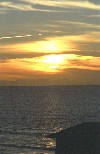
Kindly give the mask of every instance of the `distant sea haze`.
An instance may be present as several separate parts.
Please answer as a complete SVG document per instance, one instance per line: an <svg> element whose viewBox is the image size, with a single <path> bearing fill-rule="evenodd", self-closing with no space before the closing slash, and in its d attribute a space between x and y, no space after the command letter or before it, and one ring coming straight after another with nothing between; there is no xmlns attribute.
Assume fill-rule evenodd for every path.
<svg viewBox="0 0 100 154"><path fill-rule="evenodd" d="M46 136L51 133L57 132L61 130L80 123L90 121L100 121L100 86L51 86L39 87L33 86L35 87L0 87L0 153L3 154L41 154L54 154L55 144L55 140L47 138Z"/></svg>

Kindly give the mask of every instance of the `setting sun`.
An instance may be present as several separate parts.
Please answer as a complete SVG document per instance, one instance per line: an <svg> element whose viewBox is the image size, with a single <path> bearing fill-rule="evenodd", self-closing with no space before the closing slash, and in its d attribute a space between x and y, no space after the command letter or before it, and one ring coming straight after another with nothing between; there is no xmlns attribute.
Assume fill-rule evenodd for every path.
<svg viewBox="0 0 100 154"><path fill-rule="evenodd" d="M53 55L43 56L41 60L41 62L45 65L44 70L44 71L49 72L59 72L61 68L62 64L63 66L65 62L64 63L65 57L65 56L60 54L58 55Z"/></svg>
<svg viewBox="0 0 100 154"><path fill-rule="evenodd" d="M59 55L48 55L50 56L45 56L45 59L43 61L47 63L55 64L59 64L63 62L64 60L64 56L62 55L63 56Z"/></svg>

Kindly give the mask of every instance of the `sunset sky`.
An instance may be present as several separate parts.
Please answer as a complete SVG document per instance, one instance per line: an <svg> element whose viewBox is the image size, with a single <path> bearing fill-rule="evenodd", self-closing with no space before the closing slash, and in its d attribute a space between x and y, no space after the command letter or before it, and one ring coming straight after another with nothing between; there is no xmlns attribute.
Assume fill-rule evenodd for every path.
<svg viewBox="0 0 100 154"><path fill-rule="evenodd" d="M16 85L20 86L26 86L65 85L100 85L100 0L37 0L0 0L0 86L12 86Z"/></svg>

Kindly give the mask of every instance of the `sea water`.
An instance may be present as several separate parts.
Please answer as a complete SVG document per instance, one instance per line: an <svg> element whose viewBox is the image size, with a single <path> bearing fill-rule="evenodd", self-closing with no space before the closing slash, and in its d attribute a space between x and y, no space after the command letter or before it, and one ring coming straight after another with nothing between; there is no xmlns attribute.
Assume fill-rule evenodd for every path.
<svg viewBox="0 0 100 154"><path fill-rule="evenodd" d="M55 140L47 138L47 134L53 133L77 124L88 121L100 121L100 86L54 86L38 87L0 87L0 154L55 154L54 150L56 145Z"/></svg>

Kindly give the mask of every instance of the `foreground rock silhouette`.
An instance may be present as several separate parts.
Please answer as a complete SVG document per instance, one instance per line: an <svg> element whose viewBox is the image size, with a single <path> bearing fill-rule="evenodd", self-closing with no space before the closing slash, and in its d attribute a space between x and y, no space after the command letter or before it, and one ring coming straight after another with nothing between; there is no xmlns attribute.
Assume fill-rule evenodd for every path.
<svg viewBox="0 0 100 154"><path fill-rule="evenodd" d="M98 122L85 122L87 123L83 123L69 128L53 134L48 135L49 138L56 138L56 147L55 154L100 154L100 123Z"/></svg>

